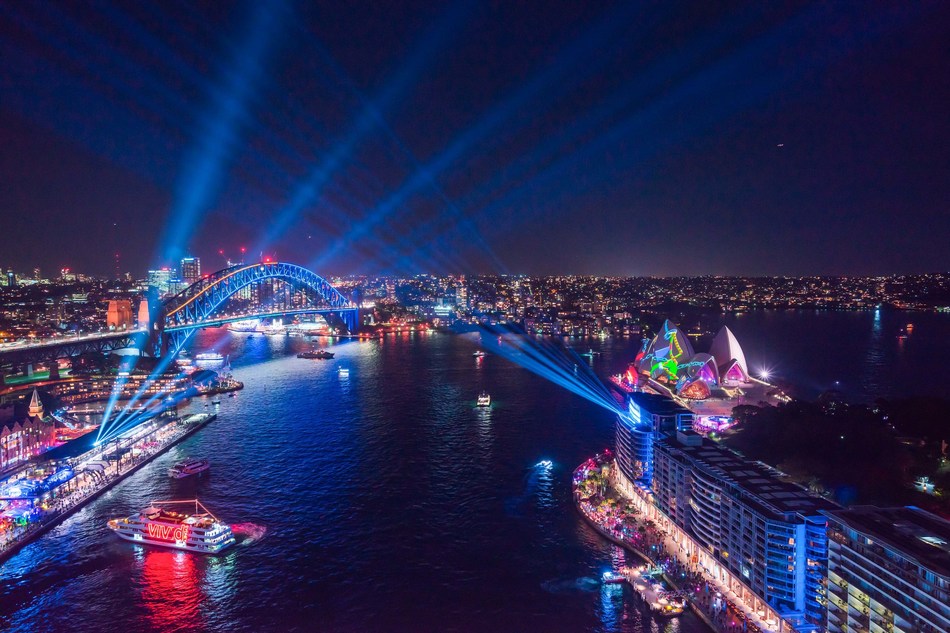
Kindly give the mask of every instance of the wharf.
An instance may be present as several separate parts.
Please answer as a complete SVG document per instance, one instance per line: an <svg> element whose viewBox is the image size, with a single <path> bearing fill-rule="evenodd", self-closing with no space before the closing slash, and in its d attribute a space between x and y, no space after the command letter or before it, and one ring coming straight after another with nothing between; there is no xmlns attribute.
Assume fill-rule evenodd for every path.
<svg viewBox="0 0 950 633"><path fill-rule="evenodd" d="M190 436L218 416L214 413L198 413L175 419L145 434L140 435L130 434L130 447L144 442L173 425L178 426L170 437L165 438L159 446L143 450L138 458L124 464L120 461L116 467L116 472L110 475L86 492L60 509L49 512L37 522L29 527L27 532L12 541L0 546L0 565L29 544L33 542L74 513L178 443ZM105 451L107 448L97 448L86 453L77 460L82 462L92 458L92 453Z"/></svg>
<svg viewBox="0 0 950 633"><path fill-rule="evenodd" d="M587 501L583 500L577 486L579 473L591 467L596 463L600 463L604 456L598 455L596 458L589 460L575 469L572 477L573 497L576 509L590 526L602 536L617 545L635 554L647 563L649 567L662 570L662 566L650 555L625 537L623 531L606 525L597 519L592 508ZM710 629L718 633L725 633L725 628L717 625L705 611L693 600L685 598L686 604L703 622ZM644 584L642 579L626 572L622 574L653 610L653 603L643 593L637 585ZM661 572L662 579L672 588L676 595L686 597L686 593L681 588L677 582L665 572Z"/></svg>

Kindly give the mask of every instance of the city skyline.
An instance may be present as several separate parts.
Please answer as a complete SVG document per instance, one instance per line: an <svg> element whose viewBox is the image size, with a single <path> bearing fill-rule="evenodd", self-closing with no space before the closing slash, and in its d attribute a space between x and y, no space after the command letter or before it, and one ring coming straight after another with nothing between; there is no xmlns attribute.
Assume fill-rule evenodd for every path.
<svg viewBox="0 0 950 633"><path fill-rule="evenodd" d="M943 46L950 22L945 5L833 7L798 4L779 8L718 9L696 4L667 9L614 5L602 8L474 5L333 8L286 3L172 8L119 3L94 9L51 5L6 5L0 35L4 64L0 125L11 132L0 155L0 207L8 240L5 268L55 270L65 267L101 275L122 272L176 265L184 255L198 255L209 272L219 259L268 256L305 265L323 274L487 273L644 275L865 275L946 271L949 263L941 241L949 226L948 125L942 111L950 90Z"/></svg>
<svg viewBox="0 0 950 633"><path fill-rule="evenodd" d="M950 633L950 388L944 360L950 351L950 55L950 4L943 2L527 2L328 2L324 0L103 0L0 3L0 226L0 630L19 633L95 631L600 631L616 633Z"/></svg>

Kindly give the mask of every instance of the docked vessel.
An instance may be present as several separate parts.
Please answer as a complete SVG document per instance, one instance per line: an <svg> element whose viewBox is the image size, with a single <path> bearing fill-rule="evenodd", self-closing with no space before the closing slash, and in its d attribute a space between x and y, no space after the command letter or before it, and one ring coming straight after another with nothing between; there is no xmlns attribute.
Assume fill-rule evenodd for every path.
<svg viewBox="0 0 950 633"><path fill-rule="evenodd" d="M228 324L228 330L232 332L246 333L250 332L251 333L256 332L258 327L260 326L260 320L256 319L251 319L249 320L238 321Z"/></svg>
<svg viewBox="0 0 950 633"><path fill-rule="evenodd" d="M235 539L230 526L221 522L196 499L184 501L157 501L141 512L125 518L111 519L107 525L122 539L138 543L168 547L188 551L211 554L219 553L235 543ZM169 510L161 506L181 506L194 504L194 514L188 514Z"/></svg>
<svg viewBox="0 0 950 633"><path fill-rule="evenodd" d="M168 473L171 478L180 479L187 477L200 474L206 471L210 468L209 462L205 460L188 460L175 465L169 469Z"/></svg>
<svg viewBox="0 0 950 633"><path fill-rule="evenodd" d="M658 568L641 568L636 569L622 568L619 575L629 580L634 589L655 614L666 617L673 617L681 615L688 606L686 594L682 592L671 590L662 577L662 570Z"/></svg>
<svg viewBox="0 0 950 633"><path fill-rule="evenodd" d="M312 359L332 359L335 354L326 350L320 349L322 350L311 350L303 352L297 354L297 358Z"/></svg>
<svg viewBox="0 0 950 633"><path fill-rule="evenodd" d="M488 407L491 403L491 397L487 392L483 391L477 396L476 406L481 407Z"/></svg>
<svg viewBox="0 0 950 633"><path fill-rule="evenodd" d="M204 352L196 355L195 358L196 361L213 362L223 361L224 357L222 354L214 352Z"/></svg>

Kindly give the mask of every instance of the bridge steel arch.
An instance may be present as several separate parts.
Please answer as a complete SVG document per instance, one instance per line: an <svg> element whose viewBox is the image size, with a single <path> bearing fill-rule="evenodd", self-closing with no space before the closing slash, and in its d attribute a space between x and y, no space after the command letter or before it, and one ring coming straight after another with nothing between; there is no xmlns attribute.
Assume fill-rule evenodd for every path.
<svg viewBox="0 0 950 633"><path fill-rule="evenodd" d="M342 319L350 331L355 330L357 323L357 307L320 276L298 265L280 262L263 262L247 265L239 265L219 271L197 282L163 303L162 313L157 320L162 333L186 333L192 330L217 324L214 318L216 311L232 296L247 286L272 279L282 280L302 288L308 288L316 292L322 302L309 308L287 312L333 314ZM252 318L252 314L240 318Z"/></svg>

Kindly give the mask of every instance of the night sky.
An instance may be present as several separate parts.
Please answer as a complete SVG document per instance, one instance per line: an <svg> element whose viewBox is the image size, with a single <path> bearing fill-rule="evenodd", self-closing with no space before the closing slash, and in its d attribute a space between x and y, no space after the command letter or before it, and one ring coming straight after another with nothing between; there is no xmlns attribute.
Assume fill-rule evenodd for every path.
<svg viewBox="0 0 950 633"><path fill-rule="evenodd" d="M432 272L637 275L881 274L950 271L950 2L724 3L469 2L428 4L401 2L91 2L86 3L0 2L0 265L26 273L38 265L47 275L64 266L99 275L129 271L135 275L188 254L200 255L206 272L224 267L224 256L271 256L329 274Z"/></svg>

